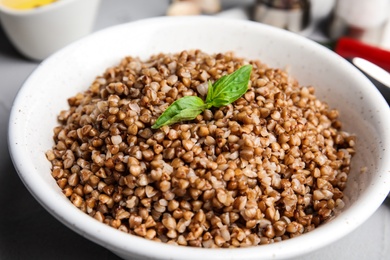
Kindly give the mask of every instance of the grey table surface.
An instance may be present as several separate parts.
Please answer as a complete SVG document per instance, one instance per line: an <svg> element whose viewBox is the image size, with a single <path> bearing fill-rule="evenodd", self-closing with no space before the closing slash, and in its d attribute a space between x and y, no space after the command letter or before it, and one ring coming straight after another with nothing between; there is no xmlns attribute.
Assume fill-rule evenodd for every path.
<svg viewBox="0 0 390 260"><path fill-rule="evenodd" d="M13 101L20 87L33 70L38 66L39 62L32 61L24 58L13 48L0 26L0 180L0 260L15 259L119 259L116 255L72 231L60 223L37 202L26 189L14 169L7 146L7 132L9 116ZM379 209L360 227L345 237L336 242L300 259L306 260L311 259L368 259L373 260L390 259L390 202L388 198ZM102 0L94 31L99 30L116 24L123 23L150 17L163 15L169 3L169 0Z"/></svg>

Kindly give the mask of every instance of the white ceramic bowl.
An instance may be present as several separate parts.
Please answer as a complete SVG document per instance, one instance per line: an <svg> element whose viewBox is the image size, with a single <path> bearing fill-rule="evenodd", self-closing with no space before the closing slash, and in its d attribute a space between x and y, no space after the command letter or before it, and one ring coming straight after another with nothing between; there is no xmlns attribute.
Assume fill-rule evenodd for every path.
<svg viewBox="0 0 390 260"><path fill-rule="evenodd" d="M100 2L100 0L86 0L82 1L76 0L63 0L38 8L22 10L18 10L9 8L0 0L0 21L5 32L10 40L18 51L26 57L35 60L41 60L70 43L83 37L91 32L92 30Z"/></svg>
<svg viewBox="0 0 390 260"><path fill-rule="evenodd" d="M277 259L292 258L315 250L334 242L349 233L371 216L384 200L390 189L390 110L386 102L369 80L350 64L327 49L315 43L291 33L252 22L206 17L182 17L180 18L157 18L120 25L95 33L61 50L43 62L29 78L19 92L13 106L9 126L9 146L14 164L22 180L34 197L53 215L70 228L89 239L111 250L123 258L132 259L139 257L179 259ZM260 59L271 66L284 68L288 67L291 75L304 85L313 84L317 89L317 96L329 103L331 107L339 109L344 129L357 135L357 152L353 160L346 195L346 207L338 216L328 223L304 235L274 244L238 249L204 249L175 246L155 242L124 233L100 223L77 209L62 193L50 173L51 166L44 153L52 147L53 128L57 125L56 117L60 110L67 108L67 98L85 90L96 76L102 73L108 67L117 64L124 55L132 55L144 58L159 52L174 52L193 48L198 48L210 53L229 51L234 51L237 55L253 59ZM365 173L361 172L361 167L367 167Z"/></svg>

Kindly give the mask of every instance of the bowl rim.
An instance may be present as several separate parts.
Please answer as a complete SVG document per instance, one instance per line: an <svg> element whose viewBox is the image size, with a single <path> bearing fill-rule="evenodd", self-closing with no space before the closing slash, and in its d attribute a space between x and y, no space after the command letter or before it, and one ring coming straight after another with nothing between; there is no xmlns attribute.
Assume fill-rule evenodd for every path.
<svg viewBox="0 0 390 260"><path fill-rule="evenodd" d="M206 24L211 22L224 23L231 26L244 25L254 30L269 31L300 43L316 51L322 52L334 59L338 59L348 72L361 79L364 84L371 88L375 88L367 78L350 64L336 54L322 46L305 38L287 31L250 21L240 21L222 18L199 16L197 17L161 17L145 19L109 27L91 34L67 46L49 57L37 67L19 90L12 107L9 121L8 142L10 154L16 170L23 183L39 203L50 213L61 222L77 233L118 254L125 256L128 251L142 256L146 255L153 258L160 258L181 259L183 255L194 258L233 259L237 258L254 259L264 258L283 259L293 257L319 249L334 242L355 229L372 215L385 199L390 188L390 176L383 176L384 183L374 187L381 189L375 201L369 201L363 198L359 200L367 206L367 210L357 218L353 215L357 210L356 203L339 217L334 219L324 227L320 226L314 230L295 238L275 243L265 246L216 250L212 249L176 246L148 240L137 236L130 235L98 222L72 205L67 206L61 201L52 199L59 192L47 188L45 182L41 178L36 178L31 173L34 166L31 161L23 161L22 157L26 151L21 147L15 145L15 141L23 135L23 128L18 125L23 123L18 118L18 110L23 104L24 93L33 86L29 83L57 57L73 50L87 38L97 38L113 30L122 30L126 28L136 27L154 24L162 24L166 27L173 23L186 23L201 22ZM387 105L387 111L381 114L381 119L390 118L390 111L384 98L377 103L383 111ZM284 249L295 247L299 244L307 244L311 246L299 248L293 252ZM347 223L344 233L339 232L337 223ZM316 234L321 238L321 242L314 245L310 242ZM368 188L365 192L371 194L378 191ZM390 138L387 137L385 147L390 147ZM107 240L102 238L102 232L111 239ZM390 130L390 123L386 120L386 128ZM380 95L378 91L374 94L380 100ZM386 158L390 158L390 152L386 151ZM390 161L386 166L390 170Z"/></svg>

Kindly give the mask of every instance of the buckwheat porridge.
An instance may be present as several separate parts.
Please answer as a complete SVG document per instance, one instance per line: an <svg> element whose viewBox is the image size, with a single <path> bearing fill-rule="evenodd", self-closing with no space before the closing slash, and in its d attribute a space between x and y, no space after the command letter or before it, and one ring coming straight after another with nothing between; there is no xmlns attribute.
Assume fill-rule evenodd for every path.
<svg viewBox="0 0 390 260"><path fill-rule="evenodd" d="M64 193L76 207L97 220L122 231L149 239L179 245L199 247L243 247L271 243L295 237L312 230L330 219L344 206L343 195L354 150L355 137L341 129L338 112L316 97L312 86L301 86L283 70L271 68L257 60L248 60L237 57L232 53L207 54L199 50L189 50L174 54L166 53L155 55L144 61L134 57L125 57L117 66L109 68L94 80L87 90L68 99L69 108L58 115L59 126L54 129L54 147L45 154L52 164L52 175ZM248 89L238 100L225 106L207 108L193 119L163 126L157 129L150 128L170 104L184 96L197 96L204 100L208 92L209 84L247 64L252 65Z"/></svg>

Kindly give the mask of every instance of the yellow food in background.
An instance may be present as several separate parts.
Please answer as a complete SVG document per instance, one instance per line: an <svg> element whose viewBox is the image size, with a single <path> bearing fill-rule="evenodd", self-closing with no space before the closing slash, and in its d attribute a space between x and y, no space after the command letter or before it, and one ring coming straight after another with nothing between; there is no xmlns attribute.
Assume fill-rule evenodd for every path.
<svg viewBox="0 0 390 260"><path fill-rule="evenodd" d="M24 10L36 8L46 5L50 4L57 1L58 0L0 0L0 3L5 6L9 8L21 10Z"/></svg>

